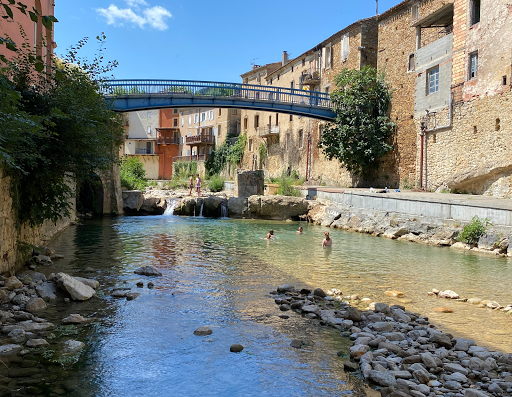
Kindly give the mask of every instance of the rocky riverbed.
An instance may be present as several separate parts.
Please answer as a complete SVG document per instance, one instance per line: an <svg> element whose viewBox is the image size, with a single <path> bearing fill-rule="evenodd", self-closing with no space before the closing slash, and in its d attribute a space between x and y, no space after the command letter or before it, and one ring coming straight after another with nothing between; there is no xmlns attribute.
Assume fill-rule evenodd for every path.
<svg viewBox="0 0 512 397"><path fill-rule="evenodd" d="M321 289L297 289L291 285L283 285L271 294L283 312L294 311L311 319L339 329L342 336L347 337L354 341L354 345L350 348L350 356L344 357L344 366L346 371L358 373L381 390L382 396L398 397L400 396L431 397L439 395L457 397L512 396L512 355L477 346L473 340L456 338L435 328L426 317L409 311L403 306L372 302L365 308L357 308L344 301L341 291L335 290L325 292ZM309 344L307 340L294 340L292 346L298 348Z"/></svg>

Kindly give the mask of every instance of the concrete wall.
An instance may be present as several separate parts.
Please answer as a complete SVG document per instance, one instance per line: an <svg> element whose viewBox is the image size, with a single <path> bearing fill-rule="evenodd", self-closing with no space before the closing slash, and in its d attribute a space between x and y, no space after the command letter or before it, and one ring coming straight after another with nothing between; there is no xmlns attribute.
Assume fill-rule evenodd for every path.
<svg viewBox="0 0 512 397"><path fill-rule="evenodd" d="M453 34L450 34L416 51L416 65L415 69L416 73L415 108L415 116L425 116L425 110L433 112L448 106L450 101L451 89L452 50ZM439 67L439 91L432 94L428 94L429 86L429 70L435 67Z"/></svg>
<svg viewBox="0 0 512 397"><path fill-rule="evenodd" d="M234 193L234 197L249 197L255 195L263 195L264 191L264 173L262 170L252 171L242 170L238 170L235 176Z"/></svg>
<svg viewBox="0 0 512 397"><path fill-rule="evenodd" d="M501 207L489 205L483 205L479 206L477 202L473 203L469 200L459 199L429 199L411 198L390 194L376 194L361 192L353 192L335 193L318 189L311 188L309 189L302 189L303 196L310 198L316 197L320 199L327 199L337 203L348 205L357 208L384 211L421 217L426 217L446 220L450 219L455 221L470 222L475 215L482 219L487 218L495 225L501 225L512 226L512 206L508 205Z"/></svg>

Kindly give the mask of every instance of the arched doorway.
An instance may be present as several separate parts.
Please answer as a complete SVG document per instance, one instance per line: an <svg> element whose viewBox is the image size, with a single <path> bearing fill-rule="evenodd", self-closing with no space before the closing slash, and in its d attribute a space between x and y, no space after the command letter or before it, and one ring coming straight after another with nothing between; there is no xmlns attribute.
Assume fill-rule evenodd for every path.
<svg viewBox="0 0 512 397"><path fill-rule="evenodd" d="M95 174L92 178L81 183L80 188L78 192L76 205L77 213L87 216L103 216L103 205L104 193L103 184L99 176Z"/></svg>

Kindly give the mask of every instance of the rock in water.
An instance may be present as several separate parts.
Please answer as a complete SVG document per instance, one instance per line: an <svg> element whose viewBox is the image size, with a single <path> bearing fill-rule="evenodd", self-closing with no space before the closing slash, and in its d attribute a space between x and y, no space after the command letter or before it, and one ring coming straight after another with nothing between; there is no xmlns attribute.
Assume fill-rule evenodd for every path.
<svg viewBox="0 0 512 397"><path fill-rule="evenodd" d="M25 307L27 311L33 313L47 308L47 306L45 302L42 298L38 297L39 298L32 298L26 303L26 307Z"/></svg>
<svg viewBox="0 0 512 397"><path fill-rule="evenodd" d="M150 276L162 276L162 273L156 269L152 266L149 265L149 266L140 267L133 272L136 274Z"/></svg>
<svg viewBox="0 0 512 397"><path fill-rule="evenodd" d="M446 290L441 292L440 292L438 296L441 298L450 299L458 299L461 297L455 292L450 290Z"/></svg>
<svg viewBox="0 0 512 397"><path fill-rule="evenodd" d="M238 344L233 344L230 348L230 352L234 352L237 353L241 352L244 348L242 345Z"/></svg>
<svg viewBox="0 0 512 397"><path fill-rule="evenodd" d="M63 324L83 324L92 321L92 319L89 319L85 318L79 314L72 314L62 320Z"/></svg>
<svg viewBox="0 0 512 397"><path fill-rule="evenodd" d="M79 341L73 340L69 340L64 343L64 346L63 353L68 354L72 354L77 352L82 349L85 345L84 343Z"/></svg>
<svg viewBox="0 0 512 397"><path fill-rule="evenodd" d="M73 277L77 280L90 287L94 289L97 289L99 286L100 285L98 281L93 279L89 279L80 277Z"/></svg>
<svg viewBox="0 0 512 397"><path fill-rule="evenodd" d="M280 293L293 292L295 289L296 288L292 285L288 284L285 284L278 287L277 292Z"/></svg>
<svg viewBox="0 0 512 397"><path fill-rule="evenodd" d="M210 335L214 332L208 327L199 327L194 331L194 335L199 336L205 336Z"/></svg>
<svg viewBox="0 0 512 397"><path fill-rule="evenodd" d="M56 276L56 282L59 287L70 294L71 298L78 301L84 301L89 299L95 294L95 290L70 276L64 273L58 273Z"/></svg>

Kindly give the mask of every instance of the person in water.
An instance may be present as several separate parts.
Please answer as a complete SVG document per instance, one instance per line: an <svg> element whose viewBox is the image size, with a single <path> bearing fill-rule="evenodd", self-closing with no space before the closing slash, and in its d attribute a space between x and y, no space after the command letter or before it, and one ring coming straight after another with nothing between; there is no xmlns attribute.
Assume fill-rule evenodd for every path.
<svg viewBox="0 0 512 397"><path fill-rule="evenodd" d="M198 173L195 181L197 192L197 196L200 197L201 193L200 194L201 186L201 179Z"/></svg>
<svg viewBox="0 0 512 397"><path fill-rule="evenodd" d="M269 232L265 238L261 238L268 241L271 241L273 239L271 234Z"/></svg>
<svg viewBox="0 0 512 397"><path fill-rule="evenodd" d="M301 234L303 233L303 229L301 225L296 233Z"/></svg>
<svg viewBox="0 0 512 397"><path fill-rule="evenodd" d="M332 245L332 239L330 239L328 230L324 233L325 235L325 239L323 240L322 247L331 247Z"/></svg>

